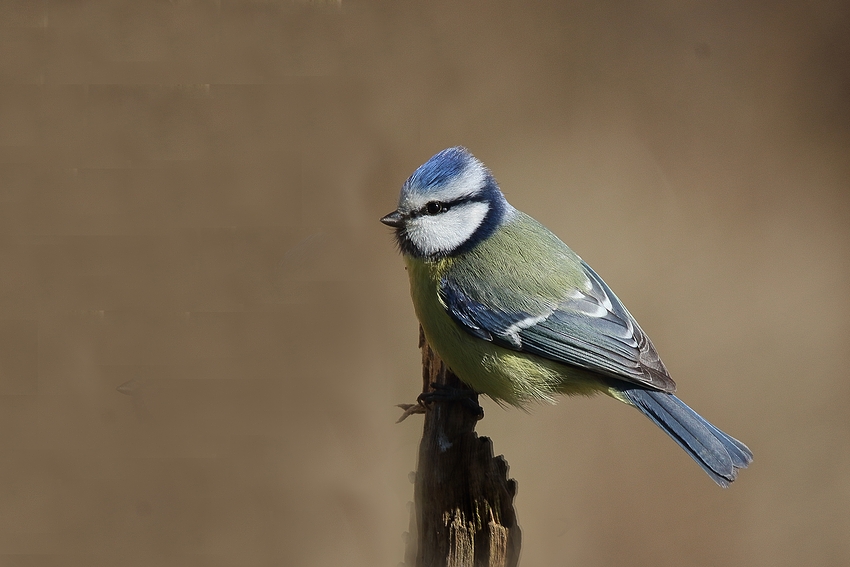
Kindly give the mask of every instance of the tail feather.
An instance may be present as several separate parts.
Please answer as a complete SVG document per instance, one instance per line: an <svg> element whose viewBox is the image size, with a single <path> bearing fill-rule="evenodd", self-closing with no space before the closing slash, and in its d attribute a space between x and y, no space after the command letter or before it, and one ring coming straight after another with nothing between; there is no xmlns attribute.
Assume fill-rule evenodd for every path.
<svg viewBox="0 0 850 567"><path fill-rule="evenodd" d="M642 412L667 433L701 466L718 485L726 487L736 478L738 470L747 467L752 460L752 453L744 444L721 431L703 418L674 395L666 393L637 388L621 389L620 394L625 397L626 401Z"/></svg>

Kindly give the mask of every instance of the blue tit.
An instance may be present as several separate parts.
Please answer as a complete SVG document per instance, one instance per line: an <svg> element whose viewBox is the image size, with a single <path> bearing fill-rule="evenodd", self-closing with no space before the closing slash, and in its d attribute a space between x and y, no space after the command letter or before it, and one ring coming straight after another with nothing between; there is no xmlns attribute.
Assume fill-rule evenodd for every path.
<svg viewBox="0 0 850 567"><path fill-rule="evenodd" d="M499 402L521 407L533 401L553 401L555 396L604 393L639 410L677 442L719 486L727 487L752 460L752 453L744 444L716 428L674 395L675 385L649 338L606 283L574 252L545 227L508 203L490 171L462 146L442 150L415 171L402 186L397 209L380 220L393 229L405 262L415 311L430 346L465 384Z"/></svg>

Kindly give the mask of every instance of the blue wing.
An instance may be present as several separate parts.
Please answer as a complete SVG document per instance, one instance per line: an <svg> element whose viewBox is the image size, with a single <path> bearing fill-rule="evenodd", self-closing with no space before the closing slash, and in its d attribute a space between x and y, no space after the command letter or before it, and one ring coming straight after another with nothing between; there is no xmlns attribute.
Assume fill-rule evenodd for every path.
<svg viewBox="0 0 850 567"><path fill-rule="evenodd" d="M556 301L525 302L520 309L511 310L498 305L472 290L465 289L448 276L441 280L440 297L450 316L470 334L510 349L540 356L558 362L579 367L664 392L675 392L675 386L651 342L634 319L602 279L586 263L580 261L586 280L584 287L566 290L563 299Z"/></svg>

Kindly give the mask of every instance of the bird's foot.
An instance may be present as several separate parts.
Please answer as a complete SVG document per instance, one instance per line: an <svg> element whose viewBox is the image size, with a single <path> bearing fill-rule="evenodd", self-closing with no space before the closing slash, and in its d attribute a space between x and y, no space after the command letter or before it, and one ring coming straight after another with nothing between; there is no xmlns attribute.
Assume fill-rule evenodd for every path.
<svg viewBox="0 0 850 567"><path fill-rule="evenodd" d="M420 405L425 406L431 403L450 402L455 402L459 403L479 420L484 417L484 411L477 401L478 394L473 390L465 388L459 388L444 384L435 383L431 383L432 390L428 392L424 392L418 396L417 400Z"/></svg>
<svg viewBox="0 0 850 567"><path fill-rule="evenodd" d="M396 423L400 423L406 419L410 416L416 414L423 414L426 412L426 408L420 403L416 403L414 404L397 404L396 408L398 407L404 410L402 414L396 422Z"/></svg>
<svg viewBox="0 0 850 567"><path fill-rule="evenodd" d="M396 423L400 423L412 415L426 413L427 405L433 403L450 403L454 402L459 403L475 417L478 421L484 417L484 411L476 399L478 395L475 391L464 388L458 388L443 384L435 383L431 383L431 391L421 393L417 398L417 403L413 404L397 404L398 407L404 410Z"/></svg>

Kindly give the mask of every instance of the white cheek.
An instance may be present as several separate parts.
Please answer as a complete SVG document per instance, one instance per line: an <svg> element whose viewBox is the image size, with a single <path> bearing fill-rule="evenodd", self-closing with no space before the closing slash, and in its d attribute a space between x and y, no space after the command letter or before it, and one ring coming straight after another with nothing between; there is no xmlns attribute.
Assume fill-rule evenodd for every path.
<svg viewBox="0 0 850 567"><path fill-rule="evenodd" d="M407 224L406 231L409 238L423 254L428 255L439 253L449 253L465 243L476 231L486 217L489 210L489 204L481 202L472 202L454 207L442 214L431 216L420 216L410 220Z"/></svg>

